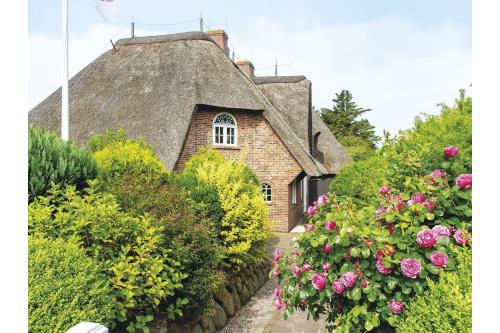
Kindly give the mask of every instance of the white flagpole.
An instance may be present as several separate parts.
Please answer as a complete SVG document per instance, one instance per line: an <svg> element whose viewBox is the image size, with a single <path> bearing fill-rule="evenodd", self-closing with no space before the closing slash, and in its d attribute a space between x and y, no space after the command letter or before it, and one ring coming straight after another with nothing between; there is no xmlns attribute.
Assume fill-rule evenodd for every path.
<svg viewBox="0 0 500 333"><path fill-rule="evenodd" d="M62 0L62 31L63 53L63 62L62 85L62 96L61 130L61 135L63 140L69 140L69 109L68 86L68 0Z"/></svg>

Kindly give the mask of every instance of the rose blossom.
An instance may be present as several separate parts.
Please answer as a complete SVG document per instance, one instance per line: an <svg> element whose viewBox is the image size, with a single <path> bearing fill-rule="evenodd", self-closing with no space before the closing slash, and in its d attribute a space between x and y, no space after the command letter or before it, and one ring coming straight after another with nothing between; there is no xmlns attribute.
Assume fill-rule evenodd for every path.
<svg viewBox="0 0 500 333"><path fill-rule="evenodd" d="M446 176L446 172L442 170L438 169L436 170L434 170L431 174L432 177L435 177L442 178Z"/></svg>
<svg viewBox="0 0 500 333"><path fill-rule="evenodd" d="M330 264L328 263L324 263L322 267L323 267L323 271L326 273L328 272L330 268Z"/></svg>
<svg viewBox="0 0 500 333"><path fill-rule="evenodd" d="M384 207L380 207L376 212L376 218L377 220L381 218L382 214L386 213L387 211L388 210Z"/></svg>
<svg viewBox="0 0 500 333"><path fill-rule="evenodd" d="M444 148L443 153L446 157L452 157L456 156L459 150L455 145L454 145Z"/></svg>
<svg viewBox="0 0 500 333"><path fill-rule="evenodd" d="M414 279L417 277L420 272L421 268L421 266L418 260L410 258L404 258L406 259L402 259L400 263L401 269L402 274L406 276L407 277Z"/></svg>
<svg viewBox="0 0 500 333"><path fill-rule="evenodd" d="M449 228L446 227L442 225L435 225L432 229L437 235L438 237L443 236L450 236L450 232Z"/></svg>
<svg viewBox="0 0 500 333"><path fill-rule="evenodd" d="M416 239L417 242L421 248L430 248L434 246L436 244L438 235L437 235L435 231L430 229L425 229L418 232Z"/></svg>
<svg viewBox="0 0 500 333"><path fill-rule="evenodd" d="M385 195L389 193L390 191L390 187L388 185L384 185L380 187L378 191L379 191L380 194Z"/></svg>
<svg viewBox="0 0 500 333"><path fill-rule="evenodd" d="M472 174L462 174L456 178L456 183L461 189L467 189L472 187Z"/></svg>
<svg viewBox="0 0 500 333"><path fill-rule="evenodd" d="M326 278L323 274L317 273L315 273L311 279L311 282L313 286L316 290L322 291L325 288L326 284Z"/></svg>
<svg viewBox="0 0 500 333"><path fill-rule="evenodd" d="M448 256L438 251L436 251L432 253L430 258L431 262L435 267L440 267L438 268L444 267L447 265L448 261Z"/></svg>
<svg viewBox="0 0 500 333"><path fill-rule="evenodd" d="M468 238L466 234L461 230L463 229L459 229L455 231L454 238L457 244L460 245L466 245Z"/></svg>
<svg viewBox="0 0 500 333"><path fill-rule="evenodd" d="M317 205L321 205L326 203L327 201L327 196L325 195L320 195L322 196L318 197L317 203L319 204Z"/></svg>
<svg viewBox="0 0 500 333"><path fill-rule="evenodd" d="M323 249L323 251L325 254L329 254L331 252L332 246L332 245L328 243L326 244L325 245Z"/></svg>
<svg viewBox="0 0 500 333"><path fill-rule="evenodd" d="M391 311L395 314L400 314L402 311L404 306L403 305L401 302L394 300L392 300L389 307Z"/></svg>
<svg viewBox="0 0 500 333"><path fill-rule="evenodd" d="M299 267L295 265L292 268L293 275L296 277L299 277L301 273L301 271L300 267Z"/></svg>
<svg viewBox="0 0 500 333"><path fill-rule="evenodd" d="M379 250L374 254L374 258L377 260L381 259L384 256L381 250Z"/></svg>
<svg viewBox="0 0 500 333"><path fill-rule="evenodd" d="M413 195L412 200L415 202L419 203L423 203L425 200L425 195L422 193L417 193Z"/></svg>
<svg viewBox="0 0 500 333"><path fill-rule="evenodd" d="M275 308L276 310L280 310L282 308L283 304L281 298L276 298L275 303Z"/></svg>
<svg viewBox="0 0 500 333"><path fill-rule="evenodd" d="M353 268L358 269L359 269L360 265L359 262L355 262L353 265Z"/></svg>
<svg viewBox="0 0 500 333"><path fill-rule="evenodd" d="M277 269L273 274L275 277L279 277L281 273L281 271L279 267Z"/></svg>
<svg viewBox="0 0 500 333"><path fill-rule="evenodd" d="M342 294L343 293L345 289L343 284L338 280L335 280L332 284L332 288L334 292L338 294Z"/></svg>
<svg viewBox="0 0 500 333"><path fill-rule="evenodd" d="M364 280L361 282L361 286L362 288L366 288L368 286L368 282Z"/></svg>
<svg viewBox="0 0 500 333"><path fill-rule="evenodd" d="M377 270L382 274L387 275L391 273L392 272L392 268L388 268L384 266L384 261L382 259L378 259L376 263Z"/></svg>
<svg viewBox="0 0 500 333"><path fill-rule="evenodd" d="M275 288L275 289L274 293L275 297L280 298L282 297L282 290L279 288Z"/></svg>
<svg viewBox="0 0 500 333"><path fill-rule="evenodd" d="M299 252L298 249L295 253L295 254L297 257L301 256L300 250Z"/></svg>
<svg viewBox="0 0 500 333"><path fill-rule="evenodd" d="M350 288L356 283L356 278L355 274L351 271L348 271L341 276L340 281L345 287Z"/></svg>
<svg viewBox="0 0 500 333"><path fill-rule="evenodd" d="M315 213L317 209L317 206L316 205L312 205L308 207L307 212L309 218L313 216Z"/></svg>
<svg viewBox="0 0 500 333"><path fill-rule="evenodd" d="M274 261L276 262L280 260L282 255L282 254L281 250L277 248L276 250L275 248L274 255Z"/></svg>
<svg viewBox="0 0 500 333"><path fill-rule="evenodd" d="M394 232L394 224L392 223L388 223L387 228L391 236Z"/></svg>
<svg viewBox="0 0 500 333"><path fill-rule="evenodd" d="M336 223L333 221L328 221L325 226L326 230L331 231L335 230L336 226Z"/></svg>
<svg viewBox="0 0 500 333"><path fill-rule="evenodd" d="M312 224L306 224L304 228L305 228L305 231L309 232L313 230L314 229L314 225Z"/></svg>
<svg viewBox="0 0 500 333"><path fill-rule="evenodd" d="M311 267L311 265L307 263L304 263L303 266L303 271L306 272L310 271Z"/></svg>
<svg viewBox="0 0 500 333"><path fill-rule="evenodd" d="M425 208L427 208L428 212L432 213L434 209L436 202L435 200L429 199L431 200L427 200L422 203Z"/></svg>

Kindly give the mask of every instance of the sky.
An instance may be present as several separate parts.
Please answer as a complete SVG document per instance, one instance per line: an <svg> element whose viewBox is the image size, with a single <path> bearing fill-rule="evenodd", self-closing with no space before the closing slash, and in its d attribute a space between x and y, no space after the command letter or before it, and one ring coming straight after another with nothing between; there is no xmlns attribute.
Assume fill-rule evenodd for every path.
<svg viewBox="0 0 500 333"><path fill-rule="evenodd" d="M384 129L393 134L399 130L412 127L415 117L421 114L439 114L438 103L453 104L460 88L466 88L471 95L471 1L455 0L364 0L304 1L292 0L212 1L120 0L120 18L118 23L106 23L93 8L94 0L69 0L69 67L71 77L112 46L109 41L130 36L130 21L136 22L136 36L145 36L199 30L198 18L202 15L207 28L224 28L229 36L229 46L235 53L236 59L248 59L253 62L258 76L274 75L274 64L277 59L279 75L305 75L312 83L313 104L316 108L333 107L332 97L343 89L350 90L357 105L373 110L365 114L380 135ZM61 0L29 0L29 83L29 108L35 106L61 85Z"/></svg>

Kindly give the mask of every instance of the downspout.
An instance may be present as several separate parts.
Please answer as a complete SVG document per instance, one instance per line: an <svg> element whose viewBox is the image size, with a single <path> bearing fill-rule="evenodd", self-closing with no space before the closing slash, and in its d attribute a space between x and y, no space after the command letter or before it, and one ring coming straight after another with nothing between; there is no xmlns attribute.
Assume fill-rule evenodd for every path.
<svg viewBox="0 0 500 333"><path fill-rule="evenodd" d="M306 174L303 179L303 212L305 213L307 212L308 196L308 177Z"/></svg>

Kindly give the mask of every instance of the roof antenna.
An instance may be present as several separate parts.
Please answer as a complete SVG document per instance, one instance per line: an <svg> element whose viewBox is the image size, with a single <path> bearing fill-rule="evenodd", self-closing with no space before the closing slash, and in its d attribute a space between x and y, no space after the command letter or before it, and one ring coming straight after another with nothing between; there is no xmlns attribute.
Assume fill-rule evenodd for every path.
<svg viewBox="0 0 500 333"><path fill-rule="evenodd" d="M278 76L278 63L276 58L275 63L275 76Z"/></svg>
<svg viewBox="0 0 500 333"><path fill-rule="evenodd" d="M200 31L203 32L203 22L202 11L200 11L200 16L199 21L200 27Z"/></svg>
<svg viewBox="0 0 500 333"><path fill-rule="evenodd" d="M134 38L135 36L135 24L132 16L131 27L131 38Z"/></svg>
<svg viewBox="0 0 500 333"><path fill-rule="evenodd" d="M115 46L112 40L113 39L110 39L110 43L111 43L113 49L111 50L116 51L118 50Z"/></svg>

